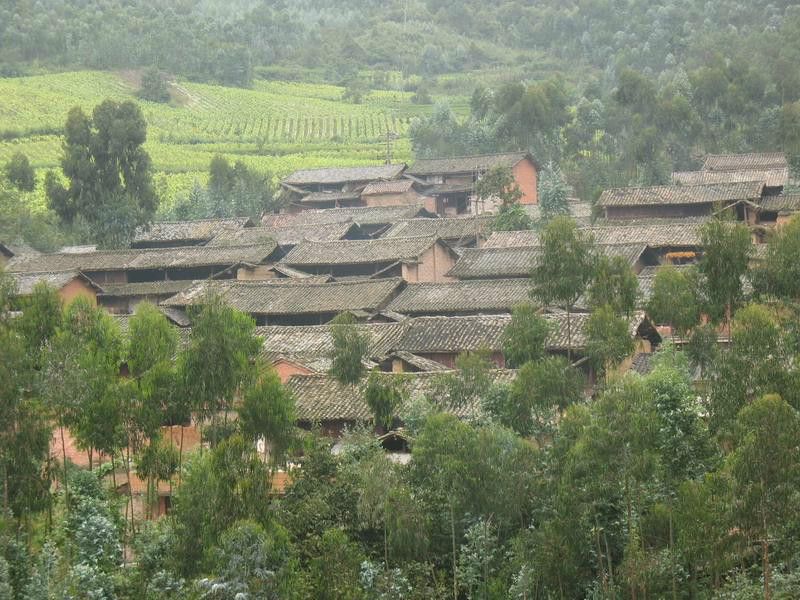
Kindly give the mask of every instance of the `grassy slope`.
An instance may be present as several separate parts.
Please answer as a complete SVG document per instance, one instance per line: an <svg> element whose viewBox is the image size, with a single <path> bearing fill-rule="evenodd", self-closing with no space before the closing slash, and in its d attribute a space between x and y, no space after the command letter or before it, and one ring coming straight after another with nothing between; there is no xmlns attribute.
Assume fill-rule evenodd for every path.
<svg viewBox="0 0 800 600"><path fill-rule="evenodd" d="M233 160L241 159L253 167L281 176L297 168L336 165L376 164L384 161L386 153L385 137L387 129L401 136L393 145L394 160L410 161L410 144L406 135L410 118L430 111L432 107L411 104L409 93L398 91L373 91L361 105L341 101L342 88L329 85L266 81L258 81L251 90L181 82L172 85L174 100L169 106L140 101L148 123L147 151L151 154L157 173L156 180L169 202L178 191L188 189L195 180L203 181L209 161L214 154L222 154ZM0 141L0 165L15 151L26 152L36 169L43 170L58 166L61 142L58 133L70 108L77 105L87 111L107 97L119 100L135 98L130 77L114 73L82 71L12 79L0 79L0 130L7 139ZM456 97L448 99L458 112L466 112L466 99Z"/></svg>

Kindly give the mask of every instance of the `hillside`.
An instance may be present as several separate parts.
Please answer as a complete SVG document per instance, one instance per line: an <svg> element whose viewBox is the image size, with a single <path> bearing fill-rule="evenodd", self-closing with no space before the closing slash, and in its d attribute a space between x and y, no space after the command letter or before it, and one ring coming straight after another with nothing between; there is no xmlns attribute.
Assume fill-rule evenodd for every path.
<svg viewBox="0 0 800 600"><path fill-rule="evenodd" d="M297 168L348 164L353 165L381 163L387 157L386 132L398 134L391 144L392 159L406 162L412 157L407 131L412 116L430 113L432 106L411 103L411 92L380 90L370 91L360 104L342 101L343 88L331 85L273 81L256 81L250 90L184 81L170 83L171 102L167 104L140 101L148 126L148 140L145 147L153 159L157 181L168 204L177 191L188 189L195 180L204 181L212 157L219 153L233 160L241 159L256 170L280 177ZM79 71L0 80L0 163L5 163L13 153L20 151L27 154L36 170L57 169L61 151L61 134L68 110L79 105L87 112L106 98L121 100L135 98L139 76L136 71L117 72ZM468 110L464 99L450 97L450 105L463 113Z"/></svg>

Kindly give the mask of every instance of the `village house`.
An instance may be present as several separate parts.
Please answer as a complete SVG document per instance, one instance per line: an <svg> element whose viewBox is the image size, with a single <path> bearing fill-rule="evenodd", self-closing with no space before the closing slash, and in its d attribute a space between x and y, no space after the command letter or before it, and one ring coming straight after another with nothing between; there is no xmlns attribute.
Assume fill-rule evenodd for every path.
<svg viewBox="0 0 800 600"><path fill-rule="evenodd" d="M343 208L308 210L298 213L266 214L262 216L262 225L269 228L280 229L295 227L313 227L338 223L351 223L356 225L364 237L372 237L387 229L390 225L400 220L420 218L437 218L436 214L426 210L423 204L409 205Z"/></svg>
<svg viewBox="0 0 800 600"><path fill-rule="evenodd" d="M800 211L800 194L782 194L778 195L765 196L759 201L758 224L767 227L779 227L785 224Z"/></svg>
<svg viewBox="0 0 800 600"><path fill-rule="evenodd" d="M409 282L433 282L448 281L447 272L454 266L457 256L450 247L434 236L407 238L383 238L326 242L304 241L297 245L281 260L281 264L315 274L326 274L335 278L370 277L400 277Z"/></svg>
<svg viewBox="0 0 800 600"><path fill-rule="evenodd" d="M648 251L644 259L645 266L654 260L661 264L679 264L685 262L693 262L699 255L701 248L700 229L703 223L689 219L684 222L654 224L650 221L639 225L633 225L626 221L619 225L606 224L601 226L585 227L580 229L590 236L599 247L617 247L646 245ZM534 231L501 231L492 233L484 245L483 249L500 248L531 247L541 246L538 234Z"/></svg>
<svg viewBox="0 0 800 600"><path fill-rule="evenodd" d="M465 248L452 270L447 275L458 280L481 279L529 278L534 267L541 262L542 252L540 247L515 246L500 248ZM600 255L623 258L630 266L633 272L637 273L648 264L658 264L658 259L643 243L622 245L597 245L597 251Z"/></svg>
<svg viewBox="0 0 800 600"><path fill-rule="evenodd" d="M253 317L258 325L318 325L326 323L342 312L348 312L363 321L381 312L405 285L401 278L321 283L307 283L302 280L245 281L237 280L208 280L197 283L188 289L162 302L161 306L184 309L189 306L202 305L209 293L219 296L232 307Z"/></svg>
<svg viewBox="0 0 800 600"><path fill-rule="evenodd" d="M198 245L203 245L224 232L240 230L255 225L249 217L238 217L236 218L214 218L194 220L154 222L147 227L138 229L131 244L131 248L159 248Z"/></svg>
<svg viewBox="0 0 800 600"><path fill-rule="evenodd" d="M71 253L60 253L15 257L7 266L8 270L14 272L58 271L79 270L100 286L112 283L132 283L204 279L212 276L233 278L238 275L254 277L262 269L275 262L280 256L279 248L273 240L263 244L240 246L210 247L206 246L189 246L170 248L129 249L75 254Z"/></svg>
<svg viewBox="0 0 800 600"><path fill-rule="evenodd" d="M283 383L292 375L319 372L327 372L331 365L331 354L334 348L331 329L342 325L318 325L316 326L268 326L258 327L256 332L263 340L261 356L274 367ZM369 344L365 359L365 366L370 368L377 366L377 361L386 356L402 334L405 325L401 323L359 323L353 326L367 338Z"/></svg>
<svg viewBox="0 0 800 600"><path fill-rule="evenodd" d="M356 385L342 384L328 374L293 375L286 384L288 389L296 399L295 413L300 427L308 430L319 425L323 433L335 438L340 437L346 429L370 423L373 417L364 397L366 378ZM423 397L440 402L444 410L462 418L472 417L480 413L480 404L477 398L467 402L452 402L438 394L441 387L441 377L454 371L435 371L397 374L393 373L386 373L381 376L390 379L396 379L405 389L406 402L412 402ZM513 380L517 372L510 370L493 370L488 373L491 383L510 384Z"/></svg>
<svg viewBox="0 0 800 600"><path fill-rule="evenodd" d="M316 209L363 206L360 194L369 183L380 181L398 180L405 170L406 164L390 164L377 166L320 168L298 170L281 180L281 187L288 200L289 212L297 212L310 209Z"/></svg>
<svg viewBox="0 0 800 600"><path fill-rule="evenodd" d="M285 252L304 240L325 241L333 241L349 239L360 239L364 237L356 224L351 221L338 223L318 224L311 225L301 224L284 227L271 227L261 226L225 232L218 235L208 242L208 246L220 246L245 245L265 243L270 240L274 240Z"/></svg>
<svg viewBox="0 0 800 600"><path fill-rule="evenodd" d="M598 206L602 209L607 220L619 220L649 218L677 218L707 216L722 210L731 210L737 219L751 224L755 222L758 204L764 192L764 182L745 182L686 186L676 185L607 189L603 192L598 201Z"/></svg>
<svg viewBox="0 0 800 600"><path fill-rule="evenodd" d="M19 272L9 273L16 285L15 299L13 303L18 304L20 300L32 294L35 287L39 284L44 284L54 289L63 303L67 304L79 297L83 297L94 306L98 304L98 295L105 291L80 271L72 270L72 271Z"/></svg>
<svg viewBox="0 0 800 600"><path fill-rule="evenodd" d="M102 290L97 295L98 303L106 309L110 314L129 314L134 312L137 305L141 302L149 302L156 305L162 301L174 295L187 289L196 282L191 280L181 280L175 281L167 280L161 281L113 284L105 284Z"/></svg>
<svg viewBox="0 0 800 600"><path fill-rule="evenodd" d="M423 187L418 182L405 178L396 180L382 181L376 181L368 184L361 193L362 204L369 207L423 204L428 212L436 213L436 203L433 197L422 194L419 190Z"/></svg>
<svg viewBox="0 0 800 600"><path fill-rule="evenodd" d="M472 280L447 283L409 283L387 307L391 311L410 316L437 315L461 315L510 313L514 307L529 300L530 283L525 279Z"/></svg>
<svg viewBox="0 0 800 600"><path fill-rule="evenodd" d="M446 217L434 219L426 218L405 219L394 222L380 237L384 238L435 236L454 248L480 247L488 236L490 231L492 218L485 216L465 216L450 218Z"/></svg>
<svg viewBox="0 0 800 600"><path fill-rule="evenodd" d="M465 213L478 214L495 209L494 202L490 199L480 199L476 197L475 186L480 177L488 171L497 167L509 168L522 194L520 203L525 205L538 203L537 191L539 166L530 154L525 152L518 152L449 158L419 159L406 172L406 177L425 185L422 193L435 199L435 213L444 216L452 216Z"/></svg>

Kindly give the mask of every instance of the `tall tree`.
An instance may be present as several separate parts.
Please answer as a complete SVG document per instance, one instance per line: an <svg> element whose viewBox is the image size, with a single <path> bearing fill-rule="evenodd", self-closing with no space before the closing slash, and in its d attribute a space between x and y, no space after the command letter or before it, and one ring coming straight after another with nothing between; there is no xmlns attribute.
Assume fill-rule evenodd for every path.
<svg viewBox="0 0 800 600"><path fill-rule="evenodd" d="M652 284L652 289L647 305L648 314L655 322L669 324L672 329L682 337L699 322L700 315L693 272L683 268L679 269L673 266L665 266L658 269Z"/></svg>
<svg viewBox="0 0 800 600"><path fill-rule="evenodd" d="M568 203L568 188L561 171L558 166L550 162L540 174L538 185L538 196L541 213L541 220L545 224L557 216L568 216L570 213Z"/></svg>
<svg viewBox="0 0 800 600"><path fill-rule="evenodd" d="M355 384L362 378L365 372L364 362L369 348L369 339L366 334L358 329L352 316L348 313L343 313L330 322L330 332L332 341L330 374L343 384Z"/></svg>
<svg viewBox="0 0 800 600"><path fill-rule="evenodd" d="M67 117L61 167L67 182L66 188L54 173L48 173L45 183L49 205L66 225L80 224L87 228L93 238L101 245L111 247L127 245L137 228L150 222L158 206L158 198L153 187L150 157L142 147L146 138L146 122L137 104L131 101L120 102L106 100L94 108L91 119L78 107L71 109Z"/></svg>
<svg viewBox="0 0 800 600"><path fill-rule="evenodd" d="M790 300L797 300L800 296L800 267L796 258L800 252L800 219L795 217L787 224L776 230L768 240L767 255L763 263L754 273L754 286L759 292Z"/></svg>
<svg viewBox="0 0 800 600"><path fill-rule="evenodd" d="M547 339L550 332L550 326L547 320L539 314L535 306L529 303L513 307L511 320L503 333L502 344L506 365L512 368L517 368L528 362L538 360L544 356Z"/></svg>
<svg viewBox="0 0 800 600"><path fill-rule="evenodd" d="M572 343L571 314L577 301L585 291L593 275L595 263L592 238L578 229L575 221L567 217L556 217L545 227L540 236L542 249L541 258L532 270L531 278L532 282L531 295L544 306L558 306L567 312L568 360L572 357Z"/></svg>
<svg viewBox="0 0 800 600"><path fill-rule="evenodd" d="M182 355L181 366L181 376L184 388L201 421L209 421L212 428L212 444L217 442L217 432L220 413L224 414L225 424L237 391L251 379L253 362L260 348L260 339L254 335L255 325L252 318L226 305L219 296L207 296L193 320L193 327L188 345Z"/></svg>
<svg viewBox="0 0 800 600"><path fill-rule="evenodd" d="M699 271L705 278L705 285L711 314L717 318L722 317L729 327L733 312L742 299L743 279L748 269L748 263L752 250L749 231L745 225L722 220L714 220L701 227L701 243L704 250L698 266Z"/></svg>
<svg viewBox="0 0 800 600"><path fill-rule="evenodd" d="M21 152L16 152L6 163L4 167L4 173L8 181L16 188L21 191L33 191L36 183L35 171L30 164L28 156Z"/></svg>
<svg viewBox="0 0 800 600"><path fill-rule="evenodd" d="M736 498L734 509L739 521L754 541L761 547L764 595L765 600L771 599L772 562L770 556L770 548L780 536L781 528L796 518L794 498L800 479L800 418L797 412L778 396L767 395L742 410L737 419L738 431L736 448L729 458L729 463L734 479Z"/></svg>
<svg viewBox="0 0 800 600"><path fill-rule="evenodd" d="M588 291L588 301L591 308L595 309L605 305L610 306L613 311L619 315L629 316L634 311L638 297L638 280L627 260L620 256L609 257L605 256L600 256L597 261L594 277Z"/></svg>
<svg viewBox="0 0 800 600"><path fill-rule="evenodd" d="M635 344L630 329L629 319L618 316L609 305L605 305L593 311L586 325L586 354L591 357L596 366L608 379L613 369L634 352Z"/></svg>
<svg viewBox="0 0 800 600"><path fill-rule="evenodd" d="M399 376L383 376L379 370L373 370L370 374L364 392L364 397L366 402L373 414L374 422L377 427L388 430L391 426L405 400L406 395L403 382Z"/></svg>
<svg viewBox="0 0 800 600"><path fill-rule="evenodd" d="M246 438L254 441L263 440L264 448L264 459L271 457L273 463L278 463L290 445L294 436L294 397L282 384L276 372L271 368L262 366L252 385L245 391L243 400L238 410L241 431Z"/></svg>

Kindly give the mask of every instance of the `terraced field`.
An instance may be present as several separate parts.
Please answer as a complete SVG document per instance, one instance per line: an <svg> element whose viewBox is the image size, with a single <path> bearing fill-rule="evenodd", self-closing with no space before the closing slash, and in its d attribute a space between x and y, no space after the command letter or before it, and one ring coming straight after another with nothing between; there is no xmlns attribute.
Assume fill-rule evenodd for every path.
<svg viewBox="0 0 800 600"><path fill-rule="evenodd" d="M279 177L297 168L336 165L376 164L385 161L387 133L397 135L392 144L393 160L410 161L410 145L407 134L412 117L432 111L432 106L411 104L409 92L380 90L371 92L360 105L341 101L343 89L338 86L287 82L259 81L249 90L177 81L170 87L175 101L168 105L140 101L148 124L148 140L146 145L157 171L157 182L170 201L175 194L192 186L195 181L203 181L210 158L219 153ZM38 170L57 167L60 154L60 131L70 107L78 105L88 111L105 98L128 99L135 97L135 87L129 74L84 71L0 80L0 164L16 151L24 151ZM466 113L466 98L447 98L457 112Z"/></svg>

